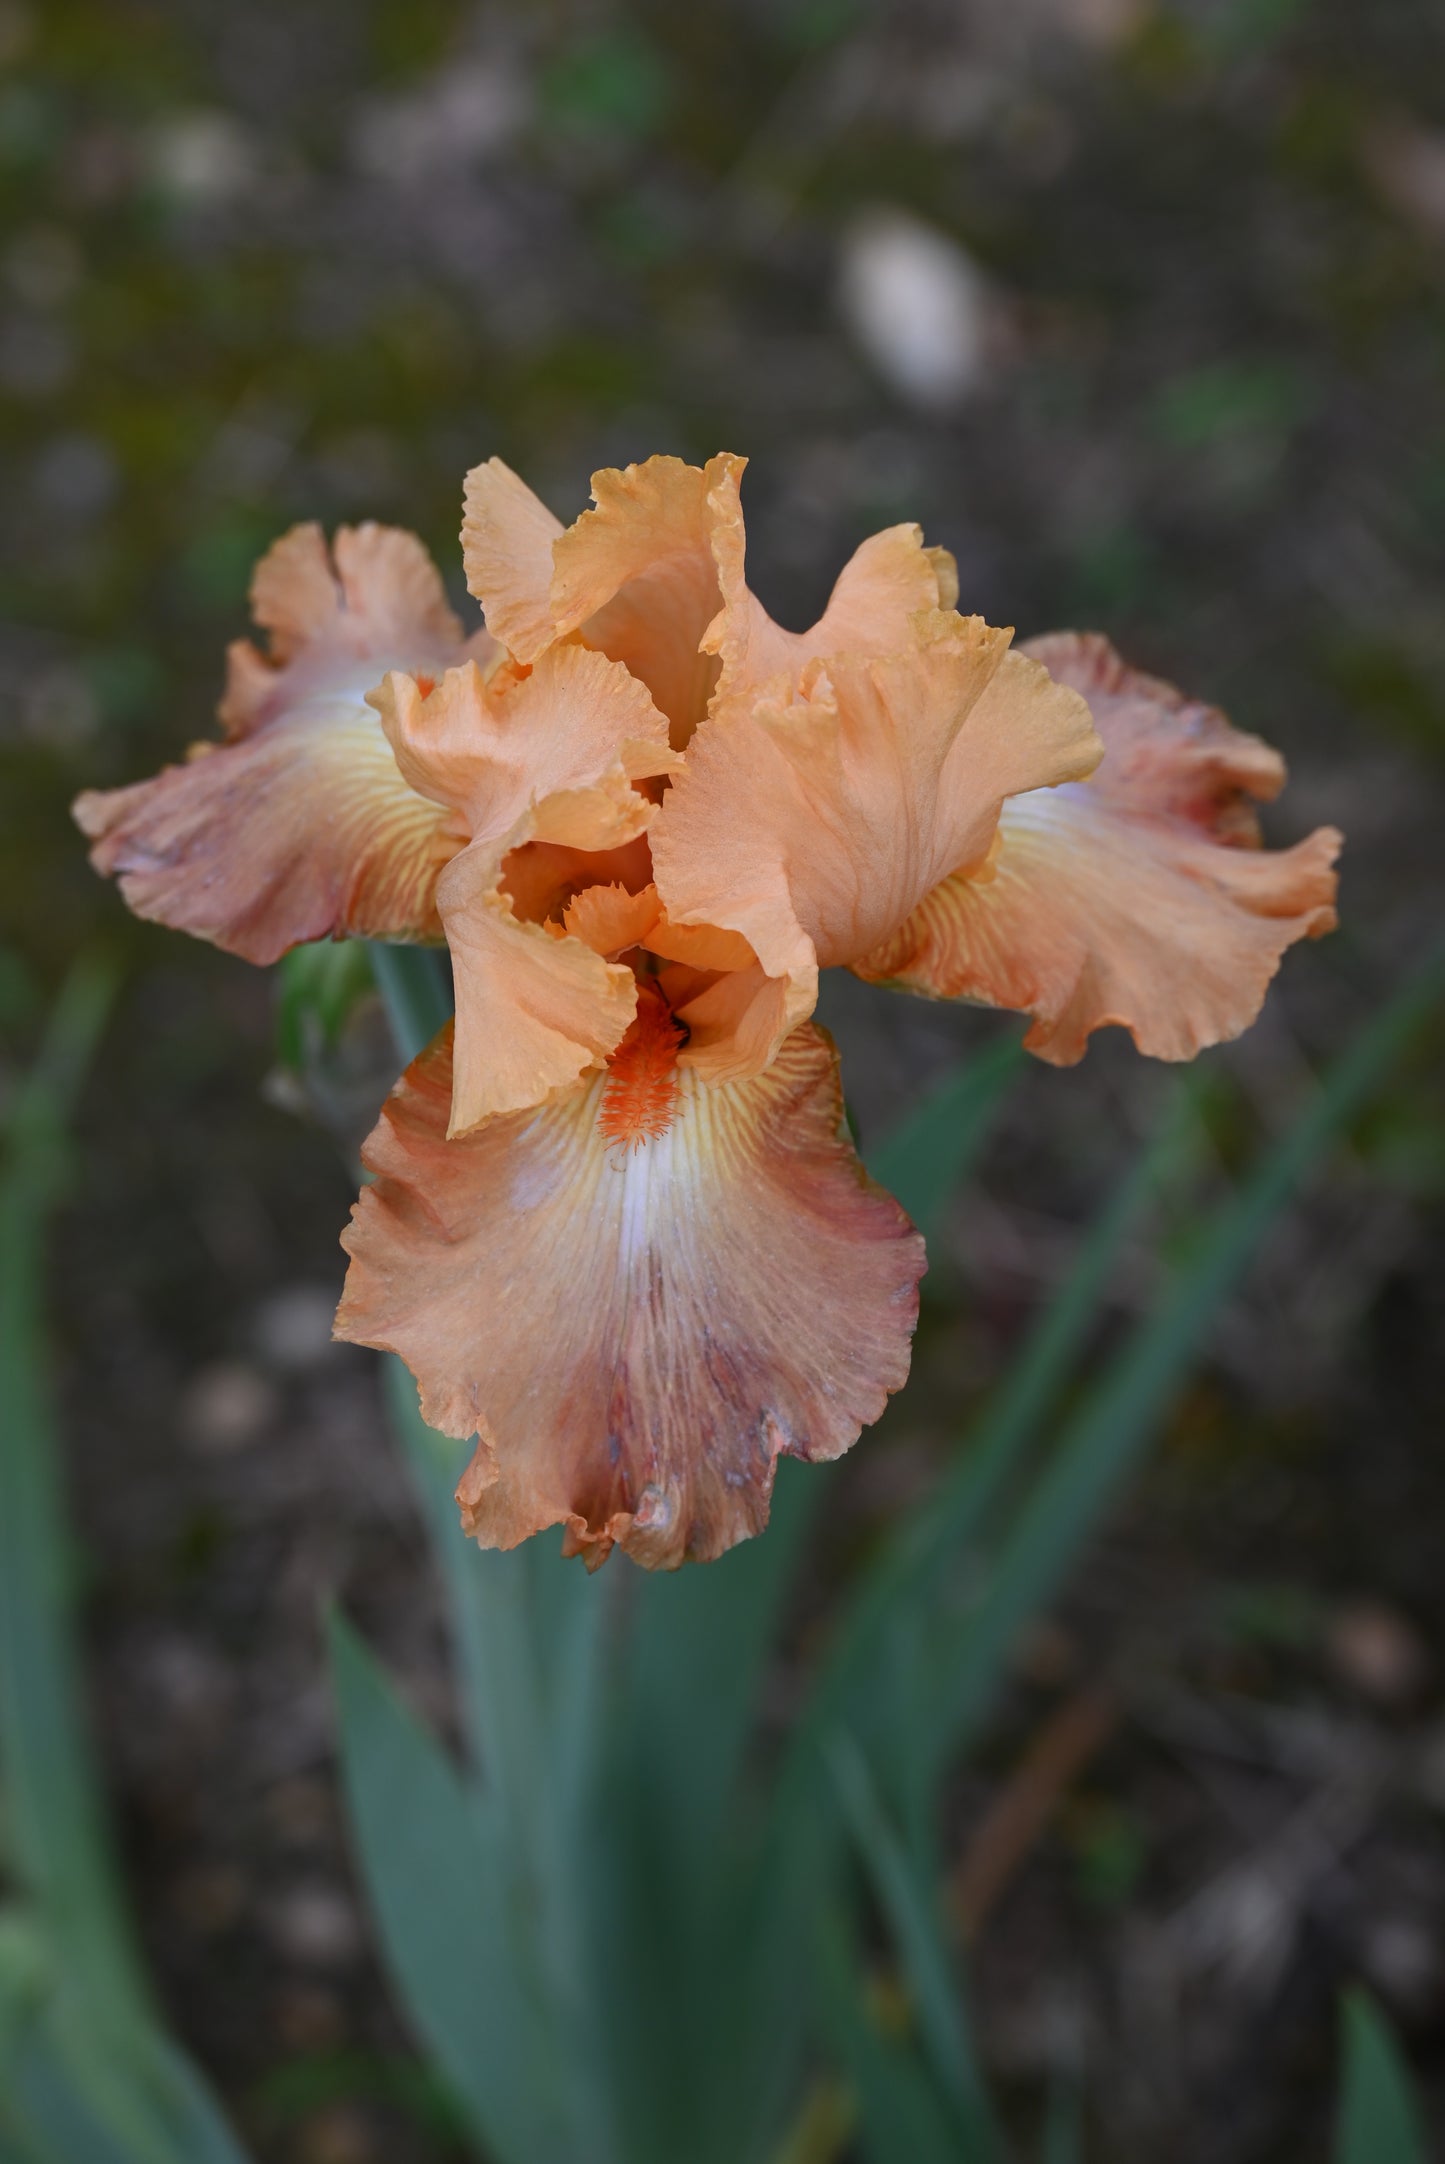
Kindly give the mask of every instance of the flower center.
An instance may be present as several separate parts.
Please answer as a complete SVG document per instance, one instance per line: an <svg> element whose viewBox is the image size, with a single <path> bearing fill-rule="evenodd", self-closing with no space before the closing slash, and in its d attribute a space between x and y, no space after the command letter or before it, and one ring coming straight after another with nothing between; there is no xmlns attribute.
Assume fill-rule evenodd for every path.
<svg viewBox="0 0 1445 2164"><path fill-rule="evenodd" d="M654 984L639 983L637 1012L629 1029L608 1062L607 1077L598 1116L598 1127L605 1140L630 1150L666 1134L676 1113L678 1087L677 1054L687 1034L674 1018L663 995Z"/></svg>

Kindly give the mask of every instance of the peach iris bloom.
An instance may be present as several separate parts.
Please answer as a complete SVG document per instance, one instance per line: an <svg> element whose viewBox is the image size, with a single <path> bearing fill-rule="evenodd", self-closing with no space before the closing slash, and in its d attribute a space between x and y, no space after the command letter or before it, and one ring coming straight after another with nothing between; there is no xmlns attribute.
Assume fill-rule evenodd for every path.
<svg viewBox="0 0 1445 2164"><path fill-rule="evenodd" d="M137 787L81 797L76 815L134 909L261 961L322 935L448 941L457 1017L398 1082L363 1153L374 1178L354 1208L337 1336L397 1351L417 1378L426 1419L477 1448L457 1494L466 1528L485 1546L507 1547L552 1524L593 1565L618 1545L649 1567L714 1556L764 1526L778 1456L837 1457L906 1379L924 1243L860 1165L845 1132L836 1050L812 1020L820 968L1029 1013L1029 1048L1067 1064L1104 1023L1128 1027L1142 1051L1179 1060L1248 1026L1286 947L1333 924L1335 833L1265 852L1252 807L1284 780L1277 755L1169 686L1128 669L1103 639L1064 634L1016 650L1009 634L957 613L953 560L902 525L862 544L811 631L775 625L745 586L739 459L721 455L699 470L670 457L594 477L594 506L566 530L499 460L468 476L462 547L488 629L465 642L419 543L386 529L295 530L262 561L253 594L271 649L233 648L222 744Z"/></svg>

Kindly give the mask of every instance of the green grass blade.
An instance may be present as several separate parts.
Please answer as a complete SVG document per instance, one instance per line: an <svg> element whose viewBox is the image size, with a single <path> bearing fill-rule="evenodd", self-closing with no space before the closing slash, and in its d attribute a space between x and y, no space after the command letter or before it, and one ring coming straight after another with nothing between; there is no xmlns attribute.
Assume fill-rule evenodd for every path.
<svg viewBox="0 0 1445 2164"><path fill-rule="evenodd" d="M1083 2164L1084 2146L1082 2098L1073 2081L1062 2079L1054 2083L1044 2127L1041 2164Z"/></svg>
<svg viewBox="0 0 1445 2164"><path fill-rule="evenodd" d="M638 1592L638 1670L632 1681L635 1713L661 1763L649 1838L632 1823L650 1897L670 1912L673 1941L682 1914L692 1935L690 1976L701 1976L691 2009L668 1989L655 1952L644 1955L671 2035L684 2022L676 2087L697 2099L700 2080L716 2080L716 2097L693 2116L707 2131L706 2159L732 2164L769 2152L790 2099L802 2044L809 1950L800 1916L833 1841L833 1828L822 1831L818 1848L789 1858L781 1901L765 1887L719 1883L712 1918L699 1910L699 1876L738 1817L738 1785L761 1682L795 1565L827 1488L808 1467L782 1467L768 1531L739 1555ZM903 1124L864 1154L867 1167L927 1230L970 1170L1024 1058L1016 1039L1002 1039L947 1079ZM817 1798L795 1780L800 1836L806 1846ZM747 1922L761 1903L758 1932ZM637 1909L629 1909L629 1929L638 1930ZM816 1773L816 1750L802 1756Z"/></svg>
<svg viewBox="0 0 1445 2164"><path fill-rule="evenodd" d="M403 1062L408 1065L427 1046L453 1014L453 1001L446 954L435 948L367 942L374 976Z"/></svg>
<svg viewBox="0 0 1445 2164"><path fill-rule="evenodd" d="M179 2159L180 2151L129 2145L115 2133L78 2084L41 2011L33 2009L12 2043L8 2057L5 2092L0 2102L0 2128L10 2134L26 2164L149 2164L159 2156Z"/></svg>
<svg viewBox="0 0 1445 2164"><path fill-rule="evenodd" d="M0 1747L11 1861L34 1913L35 1944L48 1950L53 1979L36 2001L9 2082L37 2125L65 2125L65 2141L93 2122L95 2139L139 2164L239 2164L241 2155L203 2084L160 2029L134 1946L107 1838L92 1761L71 1618L72 1598L57 1427L44 1351L43 1289L47 1219L66 1179L65 1125L74 1107L114 994L114 975L102 963L80 962L56 1002L40 1053L6 1118L7 1160L0 1182L0 1400L6 1412L0 1439Z"/></svg>
<svg viewBox="0 0 1445 2164"><path fill-rule="evenodd" d="M460 1688L471 1745L490 1800L514 1819L524 1818L540 1788L543 1759L543 1689L531 1624L529 1559L524 1551L484 1556L462 1531L454 1492L469 1455L469 1447L431 1429L421 1417L415 1382L398 1358L385 1362L385 1379L393 1423L409 1465L446 1592Z"/></svg>
<svg viewBox="0 0 1445 2164"><path fill-rule="evenodd" d="M602 2164L611 2120L612 2063L598 2045L609 1996L597 1976L590 1931L597 1874L589 1834L600 1782L599 1753L612 1715L603 1669L608 1607L621 1581L617 1564L595 1577L537 1539L508 1554L482 1551L461 1530L454 1491L470 1449L430 1429L420 1416L414 1383L400 1361L386 1365L394 1419L411 1468L447 1595L461 1698L479 1781L478 1795L517 1897L530 1907L525 1960L538 1970L539 2003L545 2003L577 2092L590 2091L588 2139Z"/></svg>
<svg viewBox="0 0 1445 2164"><path fill-rule="evenodd" d="M1175 1090L1155 1136L1087 1235L1060 1292L1036 1323L949 1475L890 1538L850 1598L794 1741L781 1790L799 1793L811 1782L821 1740L836 1722L859 1718L858 1690L875 1672L901 1619L927 1615L930 1596L943 1572L975 1536L986 1515L1014 1480L1043 1420L1063 1389L1094 1327L1119 1253L1164 1185L1175 1178L1192 1149L1196 1132L1192 1090L1184 1084Z"/></svg>
<svg viewBox="0 0 1445 2164"><path fill-rule="evenodd" d="M869 1173L893 1194L928 1241L936 1235L949 1200L972 1165L1009 1086L1027 1062L1019 1040L1011 1037L997 1040L958 1067L893 1129L864 1154Z"/></svg>
<svg viewBox="0 0 1445 2164"><path fill-rule="evenodd" d="M283 1065L301 1073L318 1050L334 1048L357 1003L375 989L376 971L369 950L361 941L345 940L316 940L291 949L276 966L276 1023L277 1055Z"/></svg>
<svg viewBox="0 0 1445 2164"><path fill-rule="evenodd" d="M1047 1470L1035 1485L1001 1549L980 1600L958 1623L952 1643L938 1642L943 1692L926 1738L935 1771L979 1723L1018 1635L1056 1591L1121 1485L1148 1447L1161 1414L1216 1313L1238 1283L1258 1243L1311 1165L1371 1097L1432 1010L1445 986L1445 952L1438 948L1364 1029L1331 1069L1295 1126L1266 1153L1236 1196L1217 1211L1193 1257L1153 1318L1137 1330L1066 1430Z"/></svg>
<svg viewBox="0 0 1445 2164"><path fill-rule="evenodd" d="M990 2164L1001 2154L1001 2137L980 2075L934 1896L888 1819L865 1759L851 1739L839 1733L828 1750L842 1810L896 1943L917 2013L922 2041L939 2089L948 2098L960 2135L962 2153Z"/></svg>
<svg viewBox="0 0 1445 2164"><path fill-rule="evenodd" d="M1422 2120L1402 2053L1376 2007L1366 1995L1356 1990L1346 1996L1342 2010L1342 2079L1334 2164L1428 2164L1428 2153Z"/></svg>
<svg viewBox="0 0 1445 2164"><path fill-rule="evenodd" d="M860 1949L837 1908L823 1907L813 1927L816 1994L825 2037L838 2068L852 2086L857 2102L861 2153L869 2164L985 2164L982 2155L962 2147L934 2088L911 2049L882 2032L865 1995Z"/></svg>
<svg viewBox="0 0 1445 2164"><path fill-rule="evenodd" d="M570 2154L561 2096L564 2071L552 2063L545 2008L518 1952L531 1923L511 1906L516 1889L505 1843L485 1824L461 1774L401 1702L361 1640L340 1615L331 1615L329 1633L345 1789L362 1870L391 1973L413 2022L482 2137L506 2164L561 2164Z"/></svg>

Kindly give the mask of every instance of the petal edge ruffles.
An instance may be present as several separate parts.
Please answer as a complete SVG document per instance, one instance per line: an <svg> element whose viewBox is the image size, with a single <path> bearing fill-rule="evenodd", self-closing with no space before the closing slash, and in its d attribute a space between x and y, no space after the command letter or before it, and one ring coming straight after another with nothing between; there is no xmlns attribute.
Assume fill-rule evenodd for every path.
<svg viewBox="0 0 1445 2164"><path fill-rule="evenodd" d="M445 1139L451 1084L449 1041L441 1037L397 1085L363 1154L378 1178L360 1197L344 1242L352 1258L336 1334L398 1352L418 1378L424 1418L447 1434L480 1438L459 1493L465 1527L486 1546L509 1547L551 1524L564 1526L567 1549L601 1562L614 1543L653 1568L713 1557L766 1524L777 1456L831 1459L846 1450L906 1378L924 1246L897 1205L865 1175L842 1128L836 1051L811 1025L794 1033L766 1076L717 1090L680 1075L678 1111L666 1135L627 1152L609 1146L597 1126L605 1079L597 1076L538 1111L492 1120L459 1142Z"/></svg>

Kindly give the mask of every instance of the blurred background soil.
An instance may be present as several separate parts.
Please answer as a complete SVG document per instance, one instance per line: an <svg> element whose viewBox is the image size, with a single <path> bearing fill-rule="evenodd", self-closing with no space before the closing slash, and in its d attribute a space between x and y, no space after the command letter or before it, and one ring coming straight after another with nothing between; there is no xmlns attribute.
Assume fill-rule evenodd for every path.
<svg viewBox="0 0 1445 2164"><path fill-rule="evenodd" d="M1226 1177L1252 1124L1283 1128L1311 1082L1439 924L1445 879L1445 15L1429 0L695 0L687 6L440 0L98 0L0 4L0 759L0 1011L11 1078L68 958L97 941L123 958L126 990L89 1095L54 1285L97 1724L139 1918L167 2007L269 2164L419 2164L463 2153L388 2004L344 1845L317 1614L339 1595L436 1720L447 1720L446 1656L423 1547L368 1356L327 1342L352 1183L342 1153L271 1091L274 987L244 965L132 920L89 870L65 809L76 788L138 778L206 733L254 556L292 520L382 517L420 530L464 604L455 539L463 469L496 451L570 519L594 468L656 452L746 451L751 579L782 622L811 621L843 556L870 530L909 517L958 555L964 607L1028 632L1084 625L1282 745L1293 771L1271 838L1344 825L1344 930L1289 963L1259 1028L1203 1065L1224 1080L1210 1139ZM959 1781L951 1830L990 2066L1022 2091L1083 2068L1098 2158L1117 2164L1283 2164L1323 2153L1338 1986L1363 1978L1399 2022L1437 2109L1445 2095L1445 1583L1441 1461L1445 1163L1437 1063L1422 1060L1271 1242L1129 1505L1051 1626L1031 1643L985 1753ZM1110 1039L1072 1073L1029 1072L942 1247L911 1388L838 1473L815 1600L949 1452L1161 1105L1165 1078ZM861 1132L876 1135L944 1065L1011 1025L847 986L829 995ZM1139 1244L1115 1287L1120 1319L1155 1297L1159 1244ZM354 1130L389 1079L379 1038L357 1057Z"/></svg>

